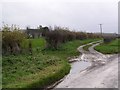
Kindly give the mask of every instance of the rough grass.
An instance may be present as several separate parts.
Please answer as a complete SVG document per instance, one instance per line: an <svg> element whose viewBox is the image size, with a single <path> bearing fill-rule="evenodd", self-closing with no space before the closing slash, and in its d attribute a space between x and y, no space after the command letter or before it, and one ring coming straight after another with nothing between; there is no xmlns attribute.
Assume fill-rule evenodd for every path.
<svg viewBox="0 0 120 90"><path fill-rule="evenodd" d="M42 78L49 74L53 72L56 72L60 70L58 69L61 69L65 63L65 62L58 57L53 56L49 55L44 55L40 53L39 54L31 56L27 55L17 56L13 56L3 57L3 87L9 87L13 88L17 87L15 88L26 87L30 83L34 83L34 81L39 80L42 76ZM54 65L54 68L52 72L51 69L53 67ZM67 65L66 67L68 68ZM68 72L67 70L66 72ZM39 73L39 77L38 75ZM47 68L49 69L46 69Z"/></svg>
<svg viewBox="0 0 120 90"><path fill-rule="evenodd" d="M46 43L44 39L43 38L39 39L31 39L34 51L33 55L24 54L16 56L11 55L9 56L3 56L3 63L2 61L3 66L2 70L3 76L3 84L2 82L3 88L29 88L42 87L42 88L47 86L62 78L67 74L69 73L70 69L70 65L68 64L67 57L70 57L75 55L79 55L79 52L75 49L81 45L94 41L98 40L99 39L77 40L68 42L61 45L58 50L47 49L43 50L45 47ZM24 44L23 42L22 44L24 48L27 48L28 40L25 40ZM38 49L39 47L39 51Z"/></svg>
<svg viewBox="0 0 120 90"><path fill-rule="evenodd" d="M86 51L90 51L87 49L90 49L88 48L92 46L92 44L88 45L87 45L82 48Z"/></svg>
<svg viewBox="0 0 120 90"><path fill-rule="evenodd" d="M115 39L117 40L114 40L109 43L103 43L95 47L96 50L104 54L109 54L120 53L120 49L117 47L120 47L120 46L119 42L120 44L120 39Z"/></svg>
<svg viewBox="0 0 120 90"><path fill-rule="evenodd" d="M23 88L42 87L42 88L48 85L49 85L59 79L64 77L68 72L69 74L70 66L65 60L61 60L60 58L54 56L44 55L39 54L39 55L34 58L35 57L27 56L23 56L23 55L18 57L14 56L9 57L5 58L4 56L3 61L4 59L3 68L3 88Z"/></svg>
<svg viewBox="0 0 120 90"><path fill-rule="evenodd" d="M83 48L85 51L89 51L89 47L93 46L91 45L98 43L96 42L93 43L89 45L84 46Z"/></svg>

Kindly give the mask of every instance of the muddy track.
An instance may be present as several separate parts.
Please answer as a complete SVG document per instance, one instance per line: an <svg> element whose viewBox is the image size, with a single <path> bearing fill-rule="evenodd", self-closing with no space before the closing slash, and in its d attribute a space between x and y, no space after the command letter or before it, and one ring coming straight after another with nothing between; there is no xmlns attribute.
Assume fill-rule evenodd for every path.
<svg viewBox="0 0 120 90"><path fill-rule="evenodd" d="M68 74L68 76L64 78L65 79L54 88L117 88L118 86L118 58L119 58L117 54L113 55L105 55L101 53L96 51L95 49L94 51L94 47L100 44L103 41L96 41L99 43L94 44L92 43L96 43L94 42L84 45L81 46L77 49L83 54L81 55L77 58L74 60L79 60L73 64L72 67L71 72L75 71L74 70L74 68L77 68L76 73ZM89 49L89 51L86 51L82 48L85 46L90 44L93 44ZM82 69L78 69L81 68L78 66L82 65L84 68L84 65L88 66L87 67ZM87 62L89 63L87 64L82 64L81 65L81 61L83 63L83 62ZM91 64L92 65L88 65L90 62ZM80 64L78 64L79 62Z"/></svg>

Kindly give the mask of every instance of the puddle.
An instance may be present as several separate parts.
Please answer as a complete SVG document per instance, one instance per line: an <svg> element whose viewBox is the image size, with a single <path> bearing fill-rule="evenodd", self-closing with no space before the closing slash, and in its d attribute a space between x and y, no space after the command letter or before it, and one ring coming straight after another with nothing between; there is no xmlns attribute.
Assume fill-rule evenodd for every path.
<svg viewBox="0 0 120 90"><path fill-rule="evenodd" d="M80 72L87 68L87 67L91 66L91 63L89 62L80 61L76 61L76 62L71 63L71 68L70 73L66 76L62 82L58 84L55 88L58 88L65 85L78 76L79 76ZM65 87L67 87L66 85Z"/></svg>
<svg viewBox="0 0 120 90"><path fill-rule="evenodd" d="M77 62L73 62L71 65L71 69L69 74L74 74L78 73L83 70L92 65L91 64L90 62L79 61L75 61Z"/></svg>

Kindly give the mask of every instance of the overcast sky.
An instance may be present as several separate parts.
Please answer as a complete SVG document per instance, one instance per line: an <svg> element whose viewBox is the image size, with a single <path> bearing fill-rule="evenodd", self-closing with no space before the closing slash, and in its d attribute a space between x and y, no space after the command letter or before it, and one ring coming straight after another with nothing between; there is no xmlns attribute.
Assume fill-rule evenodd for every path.
<svg viewBox="0 0 120 90"><path fill-rule="evenodd" d="M2 5L1 3L0 7L2 7L2 13L0 13L2 16L2 21L6 24L10 24L8 25L15 24L20 26L18 27L24 28L27 26L33 27L37 27L38 25L49 26L55 26L68 27L72 30L80 31L95 32L99 32L99 24L103 23L103 31L106 32L118 32L118 0L38 0L3 0ZM0 19L1 21L1 17Z"/></svg>

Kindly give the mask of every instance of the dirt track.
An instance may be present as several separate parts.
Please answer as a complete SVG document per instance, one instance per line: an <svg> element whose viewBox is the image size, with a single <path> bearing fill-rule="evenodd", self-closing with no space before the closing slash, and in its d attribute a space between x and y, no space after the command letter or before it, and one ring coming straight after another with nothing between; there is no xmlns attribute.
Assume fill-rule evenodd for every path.
<svg viewBox="0 0 120 90"><path fill-rule="evenodd" d="M77 69L77 73L69 74L68 75L62 82L58 84L55 88L118 88L118 55L104 55L98 52L93 49L95 46L99 44L98 42L97 44L95 44L89 48L89 53L88 51L84 51L83 48L85 45L79 47L78 49L82 54L82 56L77 57L78 61L74 63L76 63L84 61L84 62L88 62L88 63L92 62L92 66L88 66L87 68L83 70L79 69ZM79 68L77 65L74 67Z"/></svg>

